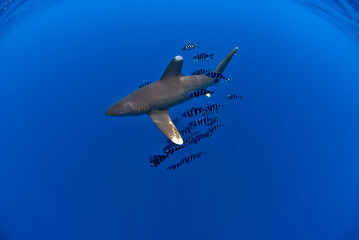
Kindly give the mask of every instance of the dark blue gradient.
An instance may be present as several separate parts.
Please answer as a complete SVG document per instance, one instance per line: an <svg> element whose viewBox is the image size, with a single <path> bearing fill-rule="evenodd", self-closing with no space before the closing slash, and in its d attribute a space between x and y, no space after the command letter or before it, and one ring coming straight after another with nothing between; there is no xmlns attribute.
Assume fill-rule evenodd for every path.
<svg viewBox="0 0 359 240"><path fill-rule="evenodd" d="M129 239L274 239L279 240L326 239L359 240L359 47L336 27L292 1L282 0L226 1L105 1L80 0L62 2L26 18L1 37L0 50L0 240ZM151 81L158 80L171 59L180 53L184 58L183 74L189 74L198 68L214 68L223 57L236 46L240 48L223 75L232 79L228 85L220 84L210 102L226 105L218 117L228 125L210 138L182 150L164 165L169 165L190 154L208 150L208 155L173 171L167 171L165 167L149 168L148 157L160 153L166 139L147 116L133 117L107 117L104 112L111 104L138 88L144 79ZM198 98L170 110L171 116L175 116L195 105L206 104L208 99ZM190 59L200 51L214 53L214 60L207 64L195 65ZM186 52L180 49L189 42L200 42L200 49ZM224 98L230 93L243 95L243 100L230 102Z"/></svg>

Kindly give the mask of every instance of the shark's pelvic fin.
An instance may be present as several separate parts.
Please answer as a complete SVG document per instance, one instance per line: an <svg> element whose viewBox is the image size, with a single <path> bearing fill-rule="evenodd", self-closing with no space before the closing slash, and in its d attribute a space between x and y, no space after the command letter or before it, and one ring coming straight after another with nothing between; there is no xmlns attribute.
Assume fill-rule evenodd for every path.
<svg viewBox="0 0 359 240"><path fill-rule="evenodd" d="M148 114L151 119L155 124L170 140L176 144L181 145L183 144L183 140L180 135L177 129L171 120L169 116L169 109L164 109L166 110L153 110Z"/></svg>
<svg viewBox="0 0 359 240"><path fill-rule="evenodd" d="M161 81L168 79L172 79L170 78L181 76L182 74L181 72L183 64L183 57L181 56L176 56L176 57L172 59L172 60L167 67L162 76L160 80L163 80Z"/></svg>
<svg viewBox="0 0 359 240"><path fill-rule="evenodd" d="M225 69L232 57L236 55L238 48L237 46L236 48L231 51L218 65L215 71L217 73L221 74L223 73Z"/></svg>

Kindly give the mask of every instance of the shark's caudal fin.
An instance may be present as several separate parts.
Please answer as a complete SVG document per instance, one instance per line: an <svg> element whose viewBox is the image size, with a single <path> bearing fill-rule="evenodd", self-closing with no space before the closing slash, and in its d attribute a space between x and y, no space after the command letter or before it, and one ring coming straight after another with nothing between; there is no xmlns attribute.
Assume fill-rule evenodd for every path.
<svg viewBox="0 0 359 240"><path fill-rule="evenodd" d="M183 140L180 135L177 129L171 120L169 116L169 109L164 109L166 110L153 110L148 114L151 119L155 124L172 142L176 144L181 145L183 144Z"/></svg>
<svg viewBox="0 0 359 240"><path fill-rule="evenodd" d="M224 71L229 62L234 55L236 55L238 48L237 46L236 48L231 51L218 65L215 71L217 73L222 74Z"/></svg>

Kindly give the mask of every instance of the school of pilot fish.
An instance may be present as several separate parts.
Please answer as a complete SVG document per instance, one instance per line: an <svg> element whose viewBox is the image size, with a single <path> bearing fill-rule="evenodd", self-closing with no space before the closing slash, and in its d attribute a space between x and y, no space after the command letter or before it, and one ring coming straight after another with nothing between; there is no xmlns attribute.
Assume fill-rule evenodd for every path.
<svg viewBox="0 0 359 240"><path fill-rule="evenodd" d="M176 157L177 152L187 148L189 145L196 146L201 141L212 137L216 131L227 126L227 122L222 122L219 113L226 106L222 104L208 103L204 105L196 107L192 107L178 116L173 116L173 123L178 129L184 141L182 145L177 145L169 140L167 140L162 150L162 153L155 155L149 157L150 167L157 167L164 164L164 162ZM190 163L194 160L202 159L208 154L208 150L204 151L199 151L185 156L176 162L169 163L165 169L172 171ZM212 68L202 68L193 72L192 75L204 75L216 79L210 87L217 86L222 79L228 84L231 79L213 71ZM185 97L192 98L196 98L205 97L210 100L216 91L205 89L200 89L188 93ZM213 53L200 53L193 56L193 62L196 64L200 63L205 64L215 57ZM183 46L182 51L192 52L199 48L199 42L195 44L189 43ZM242 100L242 96L235 93L229 93L222 98L233 101ZM139 88L149 85L152 81L143 80Z"/></svg>

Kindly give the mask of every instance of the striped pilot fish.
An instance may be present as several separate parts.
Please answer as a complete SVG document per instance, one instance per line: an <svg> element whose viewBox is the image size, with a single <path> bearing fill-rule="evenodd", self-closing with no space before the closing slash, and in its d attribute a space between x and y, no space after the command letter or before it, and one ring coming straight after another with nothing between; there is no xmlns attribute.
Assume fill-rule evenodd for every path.
<svg viewBox="0 0 359 240"><path fill-rule="evenodd" d="M224 107L224 105L214 104L208 105L210 104L206 105L208 106L202 107L203 111L202 115L205 116L207 116L213 113L218 113L218 110L223 107Z"/></svg>
<svg viewBox="0 0 359 240"><path fill-rule="evenodd" d="M172 144L168 145L163 148L163 152L168 155L168 154L172 154L177 151L184 148L185 147L184 143L183 145L170 145Z"/></svg>
<svg viewBox="0 0 359 240"><path fill-rule="evenodd" d="M186 163L188 163L194 160L202 157L206 155L207 155L208 151L204 152L201 152L194 154L191 155L183 158L181 161L168 167L167 166L167 170L173 170L181 166Z"/></svg>
<svg viewBox="0 0 359 240"><path fill-rule="evenodd" d="M156 167L164 161L168 156L166 155L153 155L155 156L151 156L149 161L150 165L150 167Z"/></svg>
<svg viewBox="0 0 359 240"><path fill-rule="evenodd" d="M211 97L211 94L215 93L213 92L215 91L211 91L204 89L199 89L192 91L186 94L186 97L189 98L199 97L202 96Z"/></svg>
<svg viewBox="0 0 359 240"><path fill-rule="evenodd" d="M197 46L199 49L199 43L197 42L198 43L194 44L189 43L185 45L182 49L182 50L186 51L195 49Z"/></svg>
<svg viewBox="0 0 359 240"><path fill-rule="evenodd" d="M230 100L242 99L242 96L241 96L234 94L230 94L232 95L227 95L226 98Z"/></svg>
<svg viewBox="0 0 359 240"><path fill-rule="evenodd" d="M207 133L200 134L195 136L190 139L188 139L188 143L190 144L194 144L192 143L196 144L201 140L205 138L211 137L212 136L211 134L206 132Z"/></svg>
<svg viewBox="0 0 359 240"><path fill-rule="evenodd" d="M209 73L205 73L205 75L211 78L218 79L222 79L226 80L226 84L227 83L232 79L228 78L227 78L221 74L214 72L207 72Z"/></svg>
<svg viewBox="0 0 359 240"><path fill-rule="evenodd" d="M208 55L209 54L203 53L199 54L198 54L193 57L193 61L196 62L205 62L210 60L208 59L213 59L213 55L214 55L213 53Z"/></svg>
<svg viewBox="0 0 359 240"><path fill-rule="evenodd" d="M196 120L189 123L190 126L195 126L204 125L208 126L212 125L218 121L218 116L217 116L213 118L211 118L207 117Z"/></svg>
<svg viewBox="0 0 359 240"><path fill-rule="evenodd" d="M178 132L182 135L187 135L192 132L192 130L195 128L192 126L187 126L186 128Z"/></svg>
<svg viewBox="0 0 359 240"><path fill-rule="evenodd" d="M213 134L217 129L222 127L226 127L226 123L221 123L223 124L218 124L213 126L209 128L208 129L206 133L211 134Z"/></svg>
<svg viewBox="0 0 359 240"><path fill-rule="evenodd" d="M143 80L139 87L140 88L142 88L152 83L152 81Z"/></svg>
<svg viewBox="0 0 359 240"><path fill-rule="evenodd" d="M211 69L199 69L193 72L192 75L200 75L208 73L213 72L213 69L209 68Z"/></svg>
<svg viewBox="0 0 359 240"><path fill-rule="evenodd" d="M196 116L200 114L204 111L204 110L202 106L198 108L197 107L193 107L190 109L183 113L182 114L183 117L192 117Z"/></svg>
<svg viewBox="0 0 359 240"><path fill-rule="evenodd" d="M200 132L195 130L191 132L190 131L189 135L186 140L189 140L196 136L196 135L200 134Z"/></svg>
<svg viewBox="0 0 359 240"><path fill-rule="evenodd" d="M173 124L176 125L177 125L180 120L181 119L177 117L173 119L172 120Z"/></svg>

